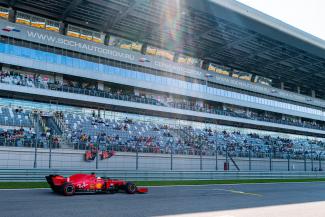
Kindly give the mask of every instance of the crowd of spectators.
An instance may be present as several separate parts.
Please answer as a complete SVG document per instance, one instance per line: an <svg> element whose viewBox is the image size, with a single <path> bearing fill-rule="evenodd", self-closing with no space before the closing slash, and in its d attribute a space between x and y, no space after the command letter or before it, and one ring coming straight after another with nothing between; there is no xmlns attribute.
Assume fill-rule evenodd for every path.
<svg viewBox="0 0 325 217"><path fill-rule="evenodd" d="M35 135L36 135L33 129L32 128L26 129L22 127L13 127L9 128L0 128L0 145L10 146L25 147L32 147L33 143L34 143Z"/></svg>
<svg viewBox="0 0 325 217"><path fill-rule="evenodd" d="M67 82L63 84L57 81L52 81L45 76L24 74L11 72L0 72L0 82L31 87L46 88L59 91L70 92L81 94L96 96L115 99L149 104L162 106L166 106L188 110L215 114L236 117L254 120L263 121L281 124L324 130L325 127L314 122L310 122L287 118L283 119L275 116L260 115L252 113L238 112L228 109L222 109L222 108L209 105L198 105L193 102L164 102L159 99L159 100L152 96L141 95L141 96L135 94L131 92L120 89L115 89L107 88L104 90L99 90L96 86L84 87L82 85L78 85L72 82Z"/></svg>
<svg viewBox="0 0 325 217"><path fill-rule="evenodd" d="M38 134L37 138L35 130L31 128L15 127L11 127L9 128L0 128L0 146L26 147L35 147L36 142L37 143L37 147L42 148L49 148L51 144L51 148L60 148L60 140L59 136L52 136L50 137L48 133L42 131Z"/></svg>
<svg viewBox="0 0 325 217"><path fill-rule="evenodd" d="M213 130L209 128L203 129L197 129L190 126L171 126L164 124L143 123L130 120L127 123L125 120L115 121L102 119L99 121L94 121L94 117L90 117L89 122L98 129L96 132L89 133L88 127L83 128L82 126L87 126L87 120L78 124L75 130L71 127L71 140L75 149L86 149L97 143L100 150L111 150L127 152L144 152L169 154L202 155L210 156L216 154L240 157L257 157L264 158L268 157L281 158L289 158L301 159L312 156L316 157L321 155L325 147L325 143L304 138L299 138L291 139L279 136L261 135L254 133L245 134L238 131L229 132L225 130L221 131ZM140 130L143 133L137 135L136 129Z"/></svg>
<svg viewBox="0 0 325 217"><path fill-rule="evenodd" d="M303 159L306 157L322 157L323 151L325 147L325 143L319 140L313 140L306 138L290 138L283 136L276 136L254 133L244 133L237 131L218 130L209 128L204 129L186 125L178 125L160 124L149 122L136 121L129 118L121 119L111 119L99 118L95 114L89 115L85 115L70 113L57 112L56 117L61 119L65 122L67 127L68 139L75 149L88 150L95 145L101 151L145 152L151 153L155 153L193 155L202 155L209 156L217 154L238 157L256 157L265 158L269 157L278 158L286 158ZM38 138L33 128L16 127L7 128L0 128L0 145L24 147L34 147L36 137L39 139L38 143L38 147L49 148L49 140L53 148L60 148L60 139L44 131L39 132ZM15 113L22 113L22 108L11 109Z"/></svg>
<svg viewBox="0 0 325 217"><path fill-rule="evenodd" d="M170 102L167 104L171 107L195 111L202 112L210 113L220 115L236 117L254 120L269 122L275 123L295 126L316 129L325 130L325 126L317 124L316 122L312 122L302 121L304 122L294 119L284 119L274 116L257 115L257 114L242 112L238 112L228 109L223 109L209 105L193 105L193 103L183 102Z"/></svg>

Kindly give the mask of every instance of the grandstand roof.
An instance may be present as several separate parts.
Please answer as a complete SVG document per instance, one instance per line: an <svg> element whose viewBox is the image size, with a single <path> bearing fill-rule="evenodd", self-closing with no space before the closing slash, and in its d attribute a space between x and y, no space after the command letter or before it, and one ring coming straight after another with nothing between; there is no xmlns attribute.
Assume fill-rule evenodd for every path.
<svg viewBox="0 0 325 217"><path fill-rule="evenodd" d="M255 74L278 80L283 80L289 83L319 90L321 86L325 88L325 41L306 33L233 0L157 0L153 1L147 0L0 0L1 4L25 11L83 26L157 46L182 52L189 55L254 73Z"/></svg>

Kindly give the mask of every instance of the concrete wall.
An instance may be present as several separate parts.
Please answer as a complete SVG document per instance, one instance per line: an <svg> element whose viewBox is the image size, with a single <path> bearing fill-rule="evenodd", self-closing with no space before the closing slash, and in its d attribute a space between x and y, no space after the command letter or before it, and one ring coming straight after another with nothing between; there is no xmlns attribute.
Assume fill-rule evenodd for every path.
<svg viewBox="0 0 325 217"><path fill-rule="evenodd" d="M200 156L173 155L172 161L170 155L166 154L138 153L138 171L167 171L171 170L171 160L172 162L172 169L175 171L197 171L201 170ZM29 169L34 167L35 153L35 148L0 147L0 169L14 169L18 168L25 169ZM87 163L84 159L84 151L61 149L59 150L52 150L51 157L51 168L56 169L79 169L96 170L96 160ZM97 169L106 170L136 170L137 160L136 153L119 152L110 159L98 160L98 165ZM37 149L37 168L44 169L49 169L50 160L49 162L50 154L48 149ZM270 171L270 161L268 158L258 159L251 159L251 171ZM202 171L216 171L216 156L202 156ZM285 159L272 159L272 171L288 171L288 161ZM291 160L289 165L290 171L304 171L305 165L303 160ZM249 162L247 158L234 158L241 171L249 171ZM217 156L217 161L218 171L223 171L225 159L223 156ZM306 165L306 170L311 171L312 166L310 160L307 160ZM313 161L313 168L319 168L319 161ZM230 160L230 171L237 171L235 167ZM325 166L323 161L322 162L322 167Z"/></svg>

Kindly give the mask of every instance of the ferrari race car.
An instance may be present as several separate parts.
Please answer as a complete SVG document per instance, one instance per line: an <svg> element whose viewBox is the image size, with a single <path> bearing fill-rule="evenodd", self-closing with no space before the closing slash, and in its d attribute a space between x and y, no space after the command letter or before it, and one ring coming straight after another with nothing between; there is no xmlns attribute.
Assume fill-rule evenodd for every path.
<svg viewBox="0 0 325 217"><path fill-rule="evenodd" d="M46 176L46 179L51 188L54 192L62 194L66 196L71 196L78 192L105 193L115 193L121 191L125 192L129 194L140 193L147 193L148 189L144 187L137 187L134 183L121 180L117 180L106 178L96 177L96 174L75 174L67 178L59 175L52 175Z"/></svg>

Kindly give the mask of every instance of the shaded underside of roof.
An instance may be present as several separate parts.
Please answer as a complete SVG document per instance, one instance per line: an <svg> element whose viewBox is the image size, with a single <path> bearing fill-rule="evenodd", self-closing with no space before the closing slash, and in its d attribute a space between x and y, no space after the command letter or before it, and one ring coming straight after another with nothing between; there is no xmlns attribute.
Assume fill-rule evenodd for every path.
<svg viewBox="0 0 325 217"><path fill-rule="evenodd" d="M292 86L299 86L303 88L314 89L322 93L325 89L325 42L303 32L232 0L221 0L217 1L207 0L86 0L0 0L0 4L19 10L77 25L142 42L159 47L179 52L223 65L232 67L276 80L281 80Z"/></svg>

